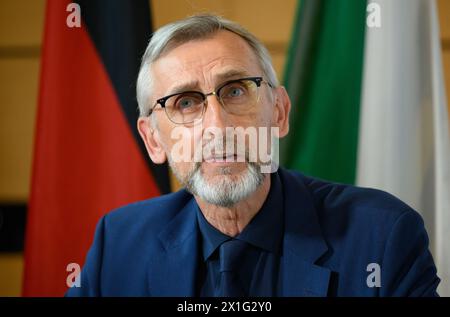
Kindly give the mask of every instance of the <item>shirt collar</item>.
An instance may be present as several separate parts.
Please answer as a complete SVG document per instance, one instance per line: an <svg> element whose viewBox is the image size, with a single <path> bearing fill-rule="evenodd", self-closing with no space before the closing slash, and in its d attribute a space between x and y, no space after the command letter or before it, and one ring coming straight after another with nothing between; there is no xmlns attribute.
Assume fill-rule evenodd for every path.
<svg viewBox="0 0 450 317"><path fill-rule="evenodd" d="M270 252L277 253L279 249L282 236L283 224L283 195L281 182L278 173L273 173L271 176L271 186L267 197L263 205L260 210L243 230L235 239L238 239ZM197 217L200 230L203 240L202 246L204 259L207 260L218 247L224 242L233 238L222 233L210 224L205 218L197 205Z"/></svg>

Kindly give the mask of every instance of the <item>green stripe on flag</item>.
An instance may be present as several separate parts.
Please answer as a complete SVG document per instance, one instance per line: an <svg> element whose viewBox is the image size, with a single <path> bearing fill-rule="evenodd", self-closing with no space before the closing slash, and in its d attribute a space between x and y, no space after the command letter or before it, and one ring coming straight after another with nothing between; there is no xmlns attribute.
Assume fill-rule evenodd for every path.
<svg viewBox="0 0 450 317"><path fill-rule="evenodd" d="M281 142L281 158L284 166L302 171L307 174L330 180L347 183L354 183L355 179L360 99L363 61L366 11L366 1L360 0L302 0L299 7L294 25L288 59L286 65L284 82L292 101L292 109L290 123L290 132L287 138Z"/></svg>

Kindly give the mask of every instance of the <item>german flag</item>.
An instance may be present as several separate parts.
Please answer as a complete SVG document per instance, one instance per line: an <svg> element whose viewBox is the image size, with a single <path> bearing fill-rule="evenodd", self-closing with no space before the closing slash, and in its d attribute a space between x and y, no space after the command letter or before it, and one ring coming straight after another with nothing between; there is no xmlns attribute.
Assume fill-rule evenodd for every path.
<svg viewBox="0 0 450 317"><path fill-rule="evenodd" d="M135 85L141 57L151 36L151 20L148 0L97 0L75 1L48 0L41 60L41 70L31 192L26 231L24 285L23 292L24 296L62 296L67 289L68 264L73 263L83 265L86 253L92 241L96 223L103 214L122 205L169 192L170 188L167 165L152 165L137 132L136 123L138 115L135 94Z"/></svg>

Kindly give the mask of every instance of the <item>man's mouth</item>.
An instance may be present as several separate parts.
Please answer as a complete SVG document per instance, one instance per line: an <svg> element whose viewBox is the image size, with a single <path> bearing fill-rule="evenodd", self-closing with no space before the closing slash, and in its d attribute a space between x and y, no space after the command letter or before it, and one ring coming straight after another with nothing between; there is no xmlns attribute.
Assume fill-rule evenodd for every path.
<svg viewBox="0 0 450 317"><path fill-rule="evenodd" d="M243 162L245 161L245 157L241 155L238 155L234 153L229 153L231 154L224 154L212 155L204 158L204 161L208 163L224 163L239 162Z"/></svg>

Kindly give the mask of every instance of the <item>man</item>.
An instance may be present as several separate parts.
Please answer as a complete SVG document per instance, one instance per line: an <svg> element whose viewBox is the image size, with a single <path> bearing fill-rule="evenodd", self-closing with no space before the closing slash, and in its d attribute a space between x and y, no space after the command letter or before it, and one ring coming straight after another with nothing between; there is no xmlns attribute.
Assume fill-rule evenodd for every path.
<svg viewBox="0 0 450 317"><path fill-rule="evenodd" d="M263 140L280 138L288 134L290 102L285 89L279 86L267 51L257 39L237 24L212 15L198 15L164 26L154 34L143 57L137 84L137 96L141 115L138 121L138 129L153 162L162 163L168 160L174 173L185 188L178 192L123 207L104 216L99 222L93 243L80 276L81 287L72 287L67 296L435 296L439 280L428 246L428 239L421 217L404 203L384 192L327 182L282 169L274 170L273 144L265 146L272 152L271 173L267 172L260 157L251 160L256 148L246 138L241 147L232 143L240 133L230 136L224 132L231 128L264 128L273 131L263 136L260 129L256 136Z"/></svg>

